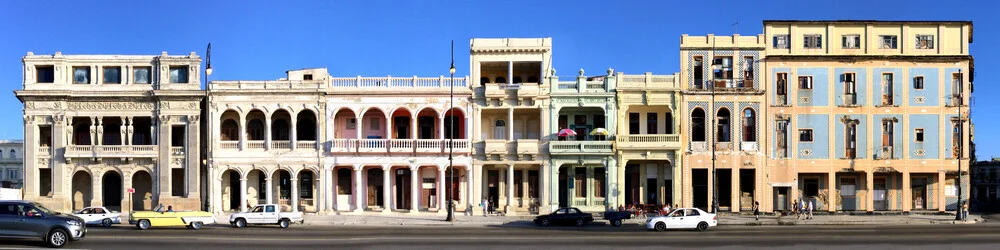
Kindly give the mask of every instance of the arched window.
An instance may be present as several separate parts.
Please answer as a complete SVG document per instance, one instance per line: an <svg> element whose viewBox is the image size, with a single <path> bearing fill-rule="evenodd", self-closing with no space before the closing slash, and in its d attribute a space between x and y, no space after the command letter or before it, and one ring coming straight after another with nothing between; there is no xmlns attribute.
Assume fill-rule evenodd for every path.
<svg viewBox="0 0 1000 250"><path fill-rule="evenodd" d="M284 119L277 119L272 121L271 128L271 134L272 140L281 141L285 141L290 139L290 125L288 121Z"/></svg>
<svg viewBox="0 0 1000 250"><path fill-rule="evenodd" d="M9 158L14 159L16 159L16 153L14 149L11 149L9 152Z"/></svg>
<svg viewBox="0 0 1000 250"><path fill-rule="evenodd" d="M235 120L231 119L227 119L222 123L221 130L221 140L226 141L235 141L239 140L238 134L239 128L238 124Z"/></svg>
<svg viewBox="0 0 1000 250"><path fill-rule="evenodd" d="M495 81L497 83L507 83L507 82L506 78L498 76Z"/></svg>
<svg viewBox="0 0 1000 250"><path fill-rule="evenodd" d="M743 125L742 127L743 141L748 142L756 142L756 129L755 131L756 120L754 110L750 108L746 108L743 113L743 122L742 120Z"/></svg>
<svg viewBox="0 0 1000 250"><path fill-rule="evenodd" d="M513 78L513 82L511 82L517 84L522 83L522 78L519 76L514 76Z"/></svg>
<svg viewBox="0 0 1000 250"><path fill-rule="evenodd" d="M706 129L705 124L705 112L700 108L695 108L692 112L691 116L692 124L692 141L698 142L702 142L706 141L705 130Z"/></svg>
<svg viewBox="0 0 1000 250"><path fill-rule="evenodd" d="M718 142L731 142L731 115L728 109L724 108L720 108L717 114L718 125L717 123L717 133L716 138Z"/></svg>
<svg viewBox="0 0 1000 250"><path fill-rule="evenodd" d="M493 139L507 139L506 136L507 134L506 123L505 121L501 119L502 120L497 120L495 121L495 125L493 133Z"/></svg>
<svg viewBox="0 0 1000 250"><path fill-rule="evenodd" d="M480 83L482 84L486 84L490 83L490 78L488 77L481 77L480 79Z"/></svg>
<svg viewBox="0 0 1000 250"><path fill-rule="evenodd" d="M265 130L263 121L259 119L254 119L249 121L247 127L247 136L249 140L264 140L265 136L264 135Z"/></svg>

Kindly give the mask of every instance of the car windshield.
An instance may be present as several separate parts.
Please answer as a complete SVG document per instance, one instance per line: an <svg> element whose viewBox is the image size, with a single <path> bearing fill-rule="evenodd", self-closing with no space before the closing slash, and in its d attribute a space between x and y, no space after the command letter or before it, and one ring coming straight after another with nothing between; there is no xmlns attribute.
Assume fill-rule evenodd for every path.
<svg viewBox="0 0 1000 250"><path fill-rule="evenodd" d="M163 210L164 209L162 204L158 205L153 211L158 212L162 212Z"/></svg>
<svg viewBox="0 0 1000 250"><path fill-rule="evenodd" d="M57 215L61 213L49 209L38 203L31 203L31 205L37 209L45 214L53 215Z"/></svg>
<svg viewBox="0 0 1000 250"><path fill-rule="evenodd" d="M259 213L263 212L263 208L265 207L261 206L258 206L253 209L252 213Z"/></svg>

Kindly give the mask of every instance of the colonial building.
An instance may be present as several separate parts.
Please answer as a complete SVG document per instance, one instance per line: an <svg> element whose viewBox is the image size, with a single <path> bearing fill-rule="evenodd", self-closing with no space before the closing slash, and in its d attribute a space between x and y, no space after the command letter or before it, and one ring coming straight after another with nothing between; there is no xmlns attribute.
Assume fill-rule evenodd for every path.
<svg viewBox="0 0 1000 250"><path fill-rule="evenodd" d="M779 197L772 203L762 203L765 211L786 209L789 200L803 199L814 201L820 211L944 211L956 208L959 163L965 175L969 166L970 124L968 116L974 70L968 44L972 43L971 22L953 21L764 21L764 34L767 44L765 62L767 98L766 129L768 176L765 197ZM963 177L963 197L968 197L968 177ZM787 184L794 184L790 191Z"/></svg>
<svg viewBox="0 0 1000 250"><path fill-rule="evenodd" d="M99 205L123 211L148 209L158 204L171 205L178 209L202 209L199 128L200 104L204 95L199 83L200 56L193 54L177 56L164 53L160 55L64 55L58 52L53 55L36 55L29 52L23 59L23 88L14 93L24 105L24 199L36 201L61 211Z"/></svg>
<svg viewBox="0 0 1000 250"><path fill-rule="evenodd" d="M4 140L0 142L0 183L2 183L2 188L21 188L23 184L23 178L21 174L24 169L24 153L23 155L24 143L20 140Z"/></svg>
<svg viewBox="0 0 1000 250"><path fill-rule="evenodd" d="M751 211L753 202L771 200L765 195L763 178L767 176L760 136L763 130L758 117L764 113L764 91L761 76L763 53L766 43L763 35L755 36L695 36L681 35L680 62L682 71L679 82L683 87L683 100L681 107L685 123L681 128L682 140L686 148L683 159L684 205L708 209L717 201L719 211Z"/></svg>
<svg viewBox="0 0 1000 250"><path fill-rule="evenodd" d="M492 207L507 214L525 213L531 211L548 211L557 205L548 197L556 191L548 181L550 170L548 142L553 136L549 130L550 114L550 82L543 81L553 76L551 56L552 38L522 38L482 39L476 38L470 42L471 79L476 80L472 85L473 94L473 141L475 149L473 160L477 183L474 191L481 196L477 198L488 200Z"/></svg>

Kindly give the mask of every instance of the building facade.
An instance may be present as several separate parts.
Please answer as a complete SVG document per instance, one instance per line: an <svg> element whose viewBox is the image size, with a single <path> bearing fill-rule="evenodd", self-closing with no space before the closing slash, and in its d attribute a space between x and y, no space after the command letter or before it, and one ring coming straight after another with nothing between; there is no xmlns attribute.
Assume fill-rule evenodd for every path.
<svg viewBox="0 0 1000 250"><path fill-rule="evenodd" d="M24 199L36 201L54 209L65 211L100 205L119 211L150 209L157 204L171 205L178 209L202 209L200 154L200 104L204 96L199 83L200 57L194 54L177 56L164 53L157 56L107 55L35 55L30 52L22 60L24 65L23 88L14 93L24 105Z"/></svg>
<svg viewBox="0 0 1000 250"><path fill-rule="evenodd" d="M24 169L24 156L23 152L24 148L24 144L22 140L4 140L0 142L0 183L2 183L2 188L15 188L20 189L23 184L23 180L22 173Z"/></svg>
<svg viewBox="0 0 1000 250"><path fill-rule="evenodd" d="M957 200L957 178L960 163L963 174L967 174L969 163L969 127L968 106L972 83L972 58L968 51L972 38L971 22L826 21L780 21L764 21L764 36L768 41L765 60L768 107L765 135L768 145L769 191L776 197L787 197L763 204L766 211L787 209L786 200L812 200L820 211L901 211L942 211L955 209ZM963 197L968 197L968 176L962 178ZM786 184L794 184L790 191L786 189Z"/></svg>

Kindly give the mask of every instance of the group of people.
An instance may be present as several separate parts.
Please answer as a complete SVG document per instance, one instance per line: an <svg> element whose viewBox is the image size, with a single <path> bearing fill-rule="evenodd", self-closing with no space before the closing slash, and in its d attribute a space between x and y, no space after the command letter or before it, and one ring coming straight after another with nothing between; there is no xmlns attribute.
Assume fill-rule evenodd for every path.
<svg viewBox="0 0 1000 250"><path fill-rule="evenodd" d="M815 207L814 201L811 200L807 201L803 199L801 200L797 200L793 201L793 211L796 220L801 218L805 220L811 220L813 217L813 211Z"/></svg>
<svg viewBox="0 0 1000 250"><path fill-rule="evenodd" d="M672 206L668 203L663 205L654 205L644 206L638 203L633 203L635 204L620 205L617 210L619 212L627 211L637 216L653 213L659 214L660 216L664 216L672 210Z"/></svg>

